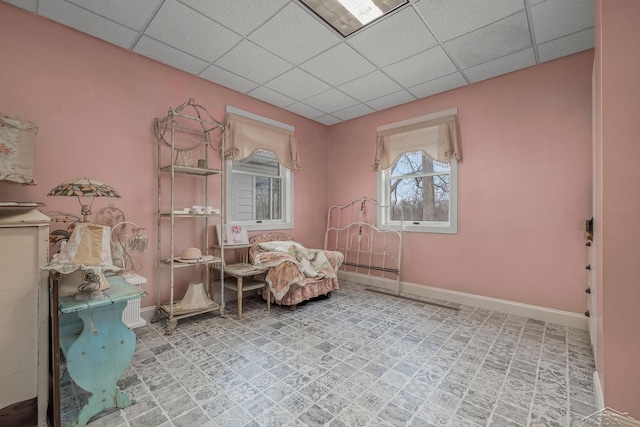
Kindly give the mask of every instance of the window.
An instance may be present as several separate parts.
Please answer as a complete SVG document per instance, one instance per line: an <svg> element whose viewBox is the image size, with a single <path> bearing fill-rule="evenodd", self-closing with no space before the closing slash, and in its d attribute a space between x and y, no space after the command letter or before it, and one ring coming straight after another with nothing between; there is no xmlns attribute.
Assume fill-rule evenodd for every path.
<svg viewBox="0 0 640 427"><path fill-rule="evenodd" d="M415 151L402 154L390 169L379 171L378 197L382 204L392 206L388 217L382 213L383 225L394 227L399 227L401 219L406 231L449 233L457 233L457 175L457 163L455 159L448 165L436 162L421 151Z"/></svg>
<svg viewBox="0 0 640 427"><path fill-rule="evenodd" d="M228 223L243 225L249 231L284 229L293 229L293 170L298 169L297 147L293 133L293 127L227 106L228 138L225 148L226 166L226 217Z"/></svg>
<svg viewBox="0 0 640 427"><path fill-rule="evenodd" d="M381 204L392 207L388 212L380 212L378 216L382 227L400 228L401 220L405 231L445 233L457 234L457 160L459 156L457 144L457 126L455 118L450 110L436 115L427 116L388 126L378 129L378 142L375 167L378 171L378 198Z"/></svg>
<svg viewBox="0 0 640 427"><path fill-rule="evenodd" d="M292 202L287 205L286 201L291 198L293 179L292 174L280 164L277 158L273 153L263 150L258 150L248 158L238 161L230 161L231 176L229 180L231 184L230 189L231 212L230 216L231 222L235 224L240 223L246 225L248 229L261 230L276 228L291 228L286 224L291 217L292 212L288 212L288 207L292 207Z"/></svg>

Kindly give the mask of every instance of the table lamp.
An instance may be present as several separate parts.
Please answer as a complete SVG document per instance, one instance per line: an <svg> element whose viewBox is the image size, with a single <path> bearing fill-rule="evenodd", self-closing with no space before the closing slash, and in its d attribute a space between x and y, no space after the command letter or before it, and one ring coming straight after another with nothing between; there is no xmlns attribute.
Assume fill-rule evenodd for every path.
<svg viewBox="0 0 640 427"><path fill-rule="evenodd" d="M91 209L92 204L95 197L120 197L116 190L109 185L89 178L84 178L62 183L57 186L46 195L51 196L76 196L81 206L81 214L83 217L83 222L87 222L87 217L92 214ZM80 197L91 198L89 203L83 203Z"/></svg>
<svg viewBox="0 0 640 427"><path fill-rule="evenodd" d="M104 272L116 272L121 269L113 264L111 252L110 227L83 222L77 224L68 242L60 252L54 255L51 261L43 266L42 270L52 270L61 273L59 284L59 296L62 297L74 295L77 300L84 300L98 298L104 295L104 290L108 289L109 285L104 276Z"/></svg>

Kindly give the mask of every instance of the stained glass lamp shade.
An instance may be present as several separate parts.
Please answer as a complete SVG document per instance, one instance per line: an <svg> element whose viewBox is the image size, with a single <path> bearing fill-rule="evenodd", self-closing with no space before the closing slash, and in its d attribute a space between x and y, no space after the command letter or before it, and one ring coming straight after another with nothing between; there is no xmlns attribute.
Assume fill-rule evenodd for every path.
<svg viewBox="0 0 640 427"><path fill-rule="evenodd" d="M81 213L83 216L83 222L87 222L87 217L92 214L91 209L94 197L112 197L121 198L116 190L109 185L96 180L83 178L59 184L46 195L51 196L76 196L81 206ZM83 203L80 197L87 197L91 199L89 204Z"/></svg>

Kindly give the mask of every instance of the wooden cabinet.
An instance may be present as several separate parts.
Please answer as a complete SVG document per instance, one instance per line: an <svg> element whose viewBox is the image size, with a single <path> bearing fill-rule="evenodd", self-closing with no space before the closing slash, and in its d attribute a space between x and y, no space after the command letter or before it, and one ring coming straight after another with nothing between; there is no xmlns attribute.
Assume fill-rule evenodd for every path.
<svg viewBox="0 0 640 427"><path fill-rule="evenodd" d="M47 426L46 416L49 390L48 374L49 348L48 339L49 297L46 272L41 272L40 267L48 261L49 218L34 209L25 211L0 208L0 361L0 425L30 425Z"/></svg>

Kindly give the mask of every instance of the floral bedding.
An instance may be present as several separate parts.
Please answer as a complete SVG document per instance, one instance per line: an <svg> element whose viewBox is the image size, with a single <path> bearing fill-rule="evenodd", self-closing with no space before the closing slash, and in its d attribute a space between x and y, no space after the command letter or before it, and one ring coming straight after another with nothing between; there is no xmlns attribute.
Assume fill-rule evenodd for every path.
<svg viewBox="0 0 640 427"><path fill-rule="evenodd" d="M250 251L254 266L261 268L268 268L266 275L266 281L269 285L269 291L263 290L263 298L270 298L277 304L293 306L299 303L330 292L339 288L336 272L344 260L342 253L334 251L328 251L306 248L293 240L289 235L282 233L268 233L263 235L253 236L251 240L252 247Z"/></svg>

